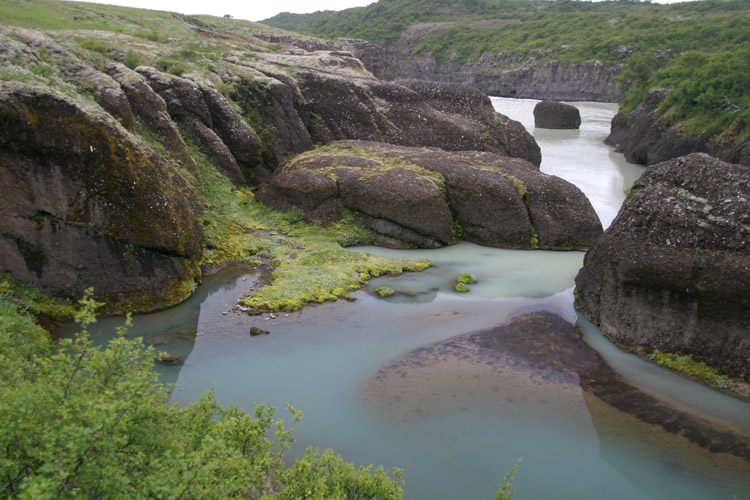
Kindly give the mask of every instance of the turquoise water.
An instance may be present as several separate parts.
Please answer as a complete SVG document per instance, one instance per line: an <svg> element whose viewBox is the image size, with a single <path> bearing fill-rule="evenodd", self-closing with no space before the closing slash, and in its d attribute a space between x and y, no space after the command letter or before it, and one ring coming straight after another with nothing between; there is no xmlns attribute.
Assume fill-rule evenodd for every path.
<svg viewBox="0 0 750 500"><path fill-rule="evenodd" d="M573 310L573 280L582 263L583 252L506 251L464 243L445 249L399 251L373 247L352 249L384 255L433 259L434 267L425 272L373 280L367 289L355 293L356 302L339 302L310 307L298 313L251 317L230 312L232 305L250 286L254 276L244 268L233 268L206 280L194 298L175 309L136 318L134 333L183 358L181 365L161 367L165 381L174 381L173 401L185 405L213 386L220 401L250 408L253 402L266 402L283 409L287 402L304 410L303 422L296 427L297 443L291 452L299 454L306 446L331 447L351 462L404 468L407 500L492 499L505 473L522 457L515 483L519 500L567 499L664 500L750 499L750 462L724 454L712 453L676 436L621 412L582 390L577 383L546 380L511 368L497 375L470 361L449 359L434 367L415 367L402 377L377 378L377 374L409 352L534 311L551 311L582 326L585 338L617 372L630 383L699 417L722 422L741 433L750 434L750 406L674 375L615 348ZM606 226L613 218L628 186L642 169L624 164L601 143L615 106L579 102L584 122L580 131L535 131L544 155L542 169L577 183L588 195ZM493 100L505 113L527 122L535 101ZM451 289L459 273L470 272L480 280L463 295ZM387 299L378 299L372 291L385 283L399 293ZM269 335L250 337L251 325L270 331ZM97 323L105 331L118 321Z"/></svg>

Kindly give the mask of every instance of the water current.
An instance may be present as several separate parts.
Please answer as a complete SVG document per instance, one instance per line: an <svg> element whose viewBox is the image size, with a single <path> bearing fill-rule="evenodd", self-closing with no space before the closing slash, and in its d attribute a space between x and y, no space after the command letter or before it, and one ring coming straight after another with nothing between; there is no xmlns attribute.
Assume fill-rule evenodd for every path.
<svg viewBox="0 0 750 500"><path fill-rule="evenodd" d="M287 401L305 412L295 431L297 442L291 453L300 454L306 446L331 447L347 460L363 465L372 463L405 469L405 497L410 500L492 499L505 473L522 457L515 483L518 500L689 500L750 499L750 461L727 453L711 452L639 413L600 396L601 381L536 370L509 358L492 365L480 362L468 351L456 351L453 339L458 335L489 328L530 312L549 311L580 327L586 341L606 361L618 385L668 405L689 419L712 423L745 437L750 436L750 405L699 385L617 349L573 309L573 280L584 259L582 252L510 251L464 243L443 249L399 251L368 246L352 249L402 258L430 258L435 265L425 272L375 280L351 302L330 303L271 318L228 313L234 303L250 286L254 277L249 269L237 265L205 280L194 297L174 309L137 317L130 333L182 358L181 365L159 367L164 382L174 383L173 403L186 404L213 387L220 401L251 409L253 402L266 402L283 409ZM583 115L580 131L534 130L532 111L536 101L491 98L497 110L523 123L540 144L543 156L542 171L573 181L587 194L605 227L612 222L624 198L624 190L643 172L602 143L617 105L596 103L574 103ZM452 290L457 276L468 271L480 280L464 295ZM97 322L100 342L122 321L114 318ZM399 292L385 300L375 296L374 288L386 284ZM270 331L270 335L249 336L251 325Z"/></svg>

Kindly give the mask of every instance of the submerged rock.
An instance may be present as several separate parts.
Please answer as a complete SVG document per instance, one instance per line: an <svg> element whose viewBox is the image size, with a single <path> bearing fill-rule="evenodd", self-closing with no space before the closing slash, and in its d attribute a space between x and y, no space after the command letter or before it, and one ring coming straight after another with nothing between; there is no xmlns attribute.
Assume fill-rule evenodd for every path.
<svg viewBox="0 0 750 500"><path fill-rule="evenodd" d="M731 374L750 374L750 210L750 168L726 163L704 154L697 153L656 165L647 170L636 183L611 226L585 257L584 265L576 279L576 305L610 337L627 346L642 346L691 355Z"/></svg>
<svg viewBox="0 0 750 500"><path fill-rule="evenodd" d="M575 106L557 101L545 100L540 102L535 106L533 111L536 128L557 129L578 129L581 124L581 119L579 110Z"/></svg>
<svg viewBox="0 0 750 500"><path fill-rule="evenodd" d="M621 423L624 414L649 426L649 439L666 441L675 446L675 440L664 435L678 436L677 444L703 447L711 452L722 452L750 461L750 436L722 422L687 412L629 383L615 373L581 337L575 326L553 313L541 311L523 315L493 327L460 335L444 341L417 348L393 360L373 374L365 383L365 395L372 409L394 420L424 420L444 413L448 415L460 410L487 410L504 418L528 418L541 411L546 417L553 414L560 425L567 418L579 427L581 421L590 422L591 412Z"/></svg>
<svg viewBox="0 0 750 500"><path fill-rule="evenodd" d="M432 148L406 148L377 142L344 141L294 158L257 192L258 199L269 206L281 210L303 209L308 220L334 221L340 218L344 208L354 211L376 234L376 243L384 246L432 248L455 243L462 239L486 245L510 248L538 248L564 250L589 248L602 232L601 224L588 200L578 188L562 179L544 174L527 161L491 153L465 151L449 152Z"/></svg>

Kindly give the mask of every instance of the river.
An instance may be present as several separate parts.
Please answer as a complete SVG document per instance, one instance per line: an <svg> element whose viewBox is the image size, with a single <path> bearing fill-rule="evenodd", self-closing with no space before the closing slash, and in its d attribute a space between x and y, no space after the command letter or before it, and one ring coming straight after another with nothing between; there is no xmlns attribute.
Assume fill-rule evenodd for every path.
<svg viewBox="0 0 750 500"><path fill-rule="evenodd" d="M720 421L741 434L750 436L750 405L696 384L615 348L573 310L573 280L584 259L582 252L510 251L464 243L443 249L398 251L374 247L352 249L402 258L430 258L436 265L425 272L374 280L350 302L329 303L273 318L227 314L236 299L249 288L254 276L239 265L206 280L192 299L168 311L137 317L130 336L144 336L149 342L184 359L180 366L160 366L163 381L175 384L172 401L185 405L213 386L220 402L250 408L253 402L266 402L283 409L287 402L305 411L292 452L299 454L308 446L331 447L349 462L404 468L406 498L410 500L492 499L506 472L522 457L515 483L517 500L670 500L750 499L750 462L725 453L712 453L675 434L616 409L583 390L575 381L552 381L507 370L502 376L487 373L481 366L446 357L431 365L407 366L411 357L459 334L490 327L526 313L548 310L581 327L587 341L626 382L691 414L710 421ZM542 170L573 182L587 194L605 227L610 224L624 198L624 191L643 172L602 143L617 105L597 103L574 103L581 111L582 127L575 131L534 130L532 110L536 101L493 98L494 107L532 130L543 152ZM480 280L464 295L452 290L457 276L468 271ZM385 283L400 293L386 299L375 297L374 288ZM108 332L121 320L109 319L96 323L99 331ZM251 325L270 330L270 335L249 336Z"/></svg>

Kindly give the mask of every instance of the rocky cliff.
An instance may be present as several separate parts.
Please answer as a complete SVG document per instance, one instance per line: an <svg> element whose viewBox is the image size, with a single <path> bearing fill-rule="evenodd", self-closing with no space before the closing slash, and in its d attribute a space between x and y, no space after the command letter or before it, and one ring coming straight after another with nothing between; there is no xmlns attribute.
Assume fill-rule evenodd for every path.
<svg viewBox="0 0 750 500"><path fill-rule="evenodd" d="M0 173L3 179L0 224L0 268L55 295L76 298L93 285L96 299L107 302L112 309L146 310L168 306L189 296L201 274L205 228L213 230L215 219L207 188L220 175L239 189L254 188L268 181L290 157L335 140L365 140L415 147L436 147L451 151L476 151L540 165L540 147L520 124L496 113L487 95L466 85L411 81L387 82L373 77L350 52L320 49L321 43L272 46L253 29L234 29L199 38L217 29L196 19L173 16L192 27L188 40L173 39L168 53L162 40L118 32L47 30L0 27ZM384 190L394 189L401 179L383 179ZM374 204L372 192L358 194L363 204ZM537 203L563 203L553 196ZM453 236L441 233L439 241L448 242Z"/></svg>
<svg viewBox="0 0 750 500"><path fill-rule="evenodd" d="M645 172L634 185L619 214L605 234L587 254L583 266L576 279L576 305L607 335L626 346L640 346L691 355L731 374L749 374L750 369L750 266L750 169L746 166L726 163L704 154L696 153L655 165Z"/></svg>
<svg viewBox="0 0 750 500"><path fill-rule="evenodd" d="M621 68L618 64L593 61L570 63L559 61L538 61L547 54L527 54L523 57L485 52L476 60L460 61L456 54L439 63L433 54L427 51L415 51L420 43L433 33L441 29L444 23L424 23L409 26L397 40L374 43L350 39L344 41L349 48L375 76L388 80L411 79L467 84L474 86L489 95L507 97L564 100L618 102L621 98L615 78L621 74Z"/></svg>
<svg viewBox="0 0 750 500"><path fill-rule="evenodd" d="M750 141L737 141L731 129L721 134L690 132L679 126L670 126L666 118L661 118L658 113L660 103L668 96L668 89L651 89L642 104L630 113L618 113L612 120L611 131L605 142L624 154L628 162L651 165L695 152L705 152L730 163L750 165Z"/></svg>

